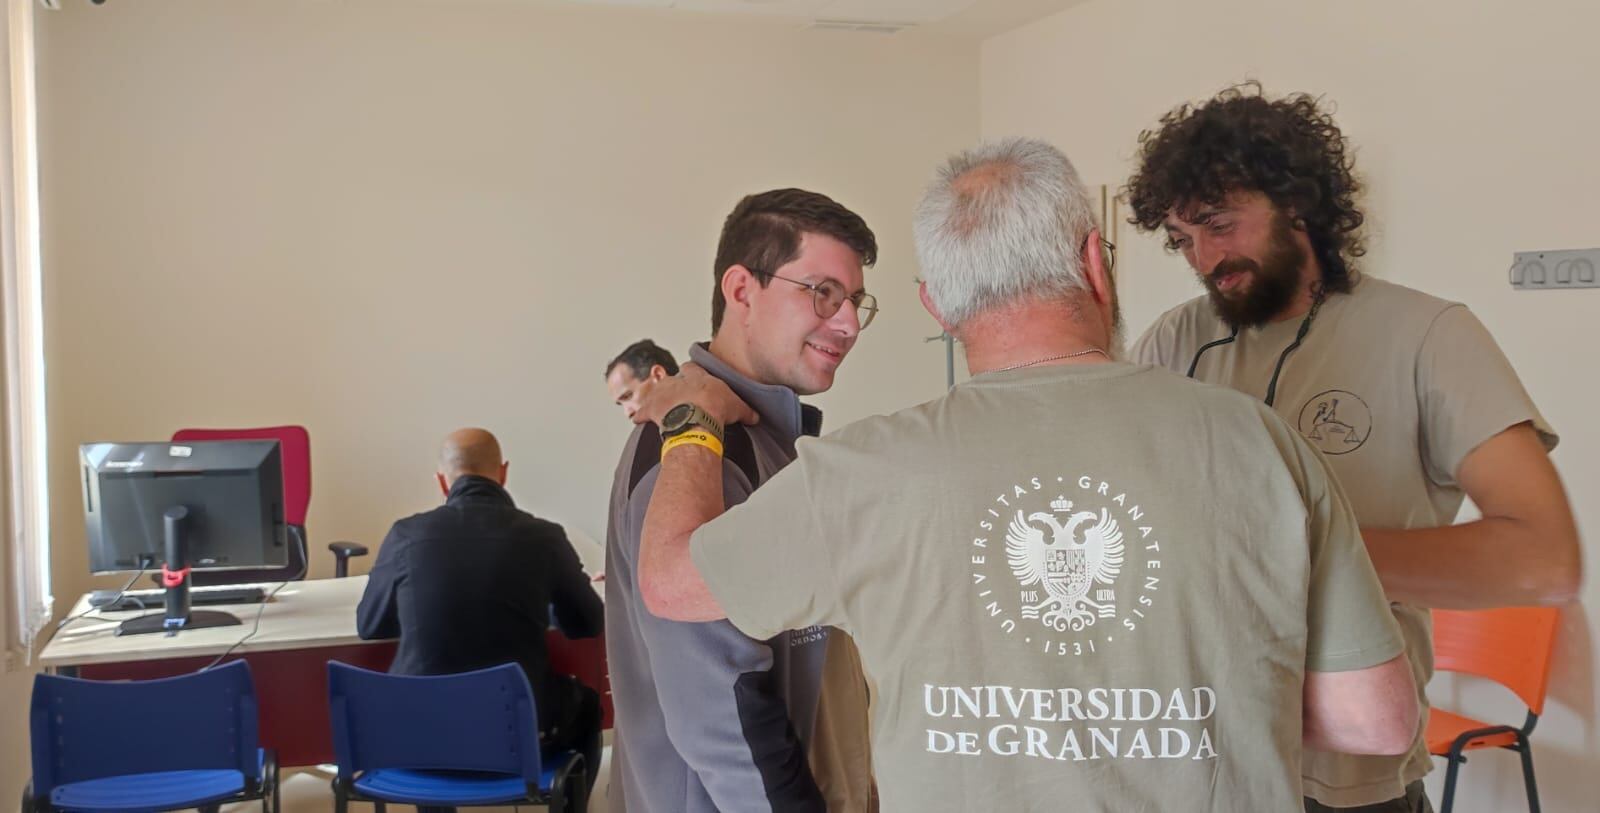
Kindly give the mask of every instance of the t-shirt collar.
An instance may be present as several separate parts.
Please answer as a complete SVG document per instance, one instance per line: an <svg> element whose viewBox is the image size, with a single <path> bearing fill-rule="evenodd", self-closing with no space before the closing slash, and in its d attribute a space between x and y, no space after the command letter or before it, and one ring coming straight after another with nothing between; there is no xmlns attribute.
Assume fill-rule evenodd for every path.
<svg viewBox="0 0 1600 813"><path fill-rule="evenodd" d="M1104 363L1082 364L1044 364L1007 370L987 371L974 376L966 383L981 386L1068 379L1089 380L1114 378L1142 371L1142 367L1118 361Z"/></svg>

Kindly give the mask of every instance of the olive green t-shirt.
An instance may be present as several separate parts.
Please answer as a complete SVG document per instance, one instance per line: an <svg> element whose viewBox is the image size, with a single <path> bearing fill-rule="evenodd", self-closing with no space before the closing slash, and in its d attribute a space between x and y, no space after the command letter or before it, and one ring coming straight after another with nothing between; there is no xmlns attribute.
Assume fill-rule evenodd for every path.
<svg viewBox="0 0 1600 813"><path fill-rule="evenodd" d="M1325 455L1363 526L1392 529L1432 528L1454 523L1465 495L1455 477L1462 459L1482 442L1519 423L1530 422L1552 449L1557 441L1488 331L1465 306L1381 280L1363 277L1351 293L1330 296L1320 308L1300 347L1283 360L1273 408L1297 432ZM1284 350L1294 341L1302 317L1242 331L1235 341L1199 352L1201 347L1231 333L1203 296L1167 312L1134 344L1133 359L1184 373L1194 364L1196 379L1264 398ZM1407 755L1388 757L1307 752L1305 792L1325 805L1343 807L1376 803L1404 796L1405 785L1425 775L1432 763L1420 736ZM1426 608L1396 604L1393 610L1407 638L1407 651L1421 696L1432 674L1431 625Z"/></svg>
<svg viewBox="0 0 1600 813"><path fill-rule="evenodd" d="M1020 811L1297 811L1301 808L1302 688L1304 672L1364 669L1394 658L1404 645L1358 535L1355 517L1318 453L1270 410L1245 396L1140 365L1100 364L1033 368L979 375L940 399L800 444L797 461L736 508L698 530L690 541L694 562L733 623L755 638L820 623L850 632L878 694L873 721L874 757L883 809L893 811L969 809Z"/></svg>

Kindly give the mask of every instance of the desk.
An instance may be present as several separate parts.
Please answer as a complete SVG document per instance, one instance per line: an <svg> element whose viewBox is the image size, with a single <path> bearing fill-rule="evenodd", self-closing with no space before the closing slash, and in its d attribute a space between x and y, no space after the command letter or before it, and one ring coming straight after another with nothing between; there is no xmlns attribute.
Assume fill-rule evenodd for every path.
<svg viewBox="0 0 1600 813"><path fill-rule="evenodd" d="M117 637L111 633L120 621L143 614L139 611L96 612L70 623L51 639L39 656L41 664L47 668L86 667L101 664L171 660L177 658L215 658L251 631L258 610L262 618L258 632L233 651L239 654L331 647L383 647L384 642L362 641L356 633L355 611L366 585L368 577L287 582L267 604L211 605L196 609L221 609L241 619L243 625L186 630L171 638L160 633ZM87 594L77 601L67 617L82 613L89 607ZM260 586L269 593L278 585L274 583Z"/></svg>
<svg viewBox="0 0 1600 813"><path fill-rule="evenodd" d="M277 749L280 765L288 767L328 763L334 761L327 704L326 662L334 660L377 671L386 671L395 655L396 641L363 641L356 633L355 613L368 579L365 575L347 578L288 582L267 604L207 606L237 615L243 626L185 630L174 636L151 634L118 637L112 634L119 621L142 614L138 611L94 613L71 622L51 639L40 654L39 662L45 668L98 680L160 678L190 672L205 666L251 631L258 610L262 614L257 634L235 648L229 659L244 658L250 665L259 703L260 735L263 746ZM606 727L610 725L611 707L602 638L570 641L553 629L547 637L554 670L573 675L602 693ZM89 607L87 594L74 604L68 618L83 612ZM277 583L262 586L270 593Z"/></svg>

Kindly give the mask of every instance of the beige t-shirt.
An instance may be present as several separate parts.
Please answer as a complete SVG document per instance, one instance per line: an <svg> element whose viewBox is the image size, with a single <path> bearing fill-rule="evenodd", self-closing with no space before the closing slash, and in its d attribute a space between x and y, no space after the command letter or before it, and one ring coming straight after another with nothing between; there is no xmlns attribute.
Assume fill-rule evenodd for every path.
<svg viewBox="0 0 1600 813"><path fill-rule="evenodd" d="M1462 459L1481 443L1511 426L1530 421L1551 449L1557 441L1488 331L1466 307L1379 279L1363 278L1349 295L1332 295L1322 306L1301 346L1282 363L1273 409L1328 459L1363 526L1393 529L1430 528L1454 523L1465 495L1455 476ZM1420 736L1407 756L1386 757L1307 752L1305 771L1306 794L1329 806L1365 805L1402 797L1405 785L1422 777L1432 765ZM1195 378L1264 398L1281 354L1292 343L1303 319L1298 318L1242 331L1235 342L1213 347L1201 353ZM1136 342L1133 359L1186 374L1200 346L1230 335L1203 296L1167 312ZM1426 608L1395 604L1393 610L1403 630L1420 694L1432 675L1431 625Z"/></svg>
<svg viewBox="0 0 1600 813"><path fill-rule="evenodd" d="M698 568L734 624L755 638L818 623L834 625L853 635L874 689L873 752L883 809L893 811L967 809L1021 811L1299 811L1303 673L1368 668L1395 657L1403 646L1345 499L1312 447L1257 401L1148 367L1105 364L1035 368L979 375L938 400L885 417L865 419L823 439L800 441L798 460L742 504L695 532L690 547Z"/></svg>

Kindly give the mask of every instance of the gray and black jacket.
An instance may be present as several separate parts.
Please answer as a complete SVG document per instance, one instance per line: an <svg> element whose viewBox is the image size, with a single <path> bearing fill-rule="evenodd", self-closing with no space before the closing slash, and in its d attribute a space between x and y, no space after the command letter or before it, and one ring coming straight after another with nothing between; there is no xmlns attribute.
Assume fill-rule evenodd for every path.
<svg viewBox="0 0 1600 813"><path fill-rule="evenodd" d="M635 569L642 523L659 472L660 438L655 425L637 427L627 444L615 475L607 535L605 604L608 657L615 713L610 810L631 813L783 812L822 813L826 808L805 758L813 727L828 635L824 628L786 633L764 642L746 637L727 621L685 624L651 616L638 592ZM691 359L722 380L761 415L757 426L728 428L723 469L725 503L734 506L795 458L794 443L801 434L818 434L822 414L785 387L759 384L738 374L699 344L690 350Z"/></svg>

